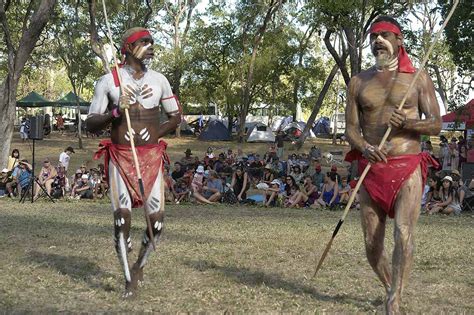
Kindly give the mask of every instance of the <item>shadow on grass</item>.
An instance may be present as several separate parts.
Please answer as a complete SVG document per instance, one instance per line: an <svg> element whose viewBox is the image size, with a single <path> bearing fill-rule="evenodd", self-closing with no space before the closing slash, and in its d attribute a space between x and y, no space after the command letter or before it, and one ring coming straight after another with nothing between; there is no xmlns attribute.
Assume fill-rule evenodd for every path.
<svg viewBox="0 0 474 315"><path fill-rule="evenodd" d="M107 272L102 271L96 263L83 256L66 256L48 253L44 253L37 251L30 251L27 258L29 263L33 262L45 267L52 269L56 269L60 274L66 275L76 281L83 281L92 288L99 288L108 291L114 291L113 287L106 283L101 282L106 278L114 276Z"/></svg>
<svg viewBox="0 0 474 315"><path fill-rule="evenodd" d="M369 311L376 307L380 306L383 302L380 298L371 301L352 296L345 294L337 294L333 296L318 292L315 287L298 282L285 279L279 274L271 273L266 273L260 270L254 270L245 267L227 266L220 266L211 261L203 260L192 261L193 260L184 261L184 264L199 271L213 270L239 283L249 286L257 287L263 285L273 289L281 289L296 295L306 294L317 300L349 305L353 305L362 310Z"/></svg>

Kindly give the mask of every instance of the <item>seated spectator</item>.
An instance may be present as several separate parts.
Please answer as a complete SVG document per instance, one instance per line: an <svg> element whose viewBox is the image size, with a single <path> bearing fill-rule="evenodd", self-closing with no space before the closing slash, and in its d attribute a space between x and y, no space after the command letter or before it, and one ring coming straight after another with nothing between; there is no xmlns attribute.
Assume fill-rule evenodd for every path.
<svg viewBox="0 0 474 315"><path fill-rule="evenodd" d="M339 195L340 203L346 205L349 201L349 200L351 193L352 190L350 185L349 185L347 181L347 177L343 177L341 180L341 187L339 191Z"/></svg>
<svg viewBox="0 0 474 315"><path fill-rule="evenodd" d="M432 177L428 177L427 182L428 187L429 187L428 191L426 195L425 201L423 209L424 212L428 212L429 209L435 204L440 202L441 200L439 193L439 189L437 181L433 178ZM423 204L423 199L422 202Z"/></svg>
<svg viewBox="0 0 474 315"><path fill-rule="evenodd" d="M315 146L312 146L309 153L310 158L314 160L320 161L321 157L321 150Z"/></svg>
<svg viewBox="0 0 474 315"><path fill-rule="evenodd" d="M218 173L224 172L223 171L226 164L225 154L224 153L220 153L217 160L214 164L214 170Z"/></svg>
<svg viewBox="0 0 474 315"><path fill-rule="evenodd" d="M267 164L264 169L263 174L261 180L261 182L268 184L270 184L274 179L274 175L272 170L272 166L269 164Z"/></svg>
<svg viewBox="0 0 474 315"><path fill-rule="evenodd" d="M311 206L318 198L318 190L317 188L312 182L311 176L305 176L303 185L300 190L295 197L293 201L289 206L290 207L302 207Z"/></svg>
<svg viewBox="0 0 474 315"><path fill-rule="evenodd" d="M73 175L70 182L70 186L71 192L72 192L77 185L81 182L82 171L79 169L77 169L74 175L74 177Z"/></svg>
<svg viewBox="0 0 474 315"><path fill-rule="evenodd" d="M203 196L204 192L204 167L201 165L199 165L193 178L192 185L192 190L194 199L200 203L212 204L215 202L210 201Z"/></svg>
<svg viewBox="0 0 474 315"><path fill-rule="evenodd" d="M244 153L243 152L241 148L238 148L237 153L237 155L235 157L235 163L240 162L242 162L247 159L247 155Z"/></svg>
<svg viewBox="0 0 474 315"><path fill-rule="evenodd" d="M206 150L206 154L205 156L210 159L212 159L210 160L214 159L213 147L212 149L212 147L208 147L207 152Z"/></svg>
<svg viewBox="0 0 474 315"><path fill-rule="evenodd" d="M198 158L196 157L192 157L192 152L190 148L187 148L185 152L184 151L185 156L180 160L181 166L185 169L183 170L194 169L199 162Z"/></svg>
<svg viewBox="0 0 474 315"><path fill-rule="evenodd" d="M40 185L42 185L45 189L48 195L51 195L51 191L52 185L56 176L57 176L57 172L55 168L51 165L50 161L46 159L43 163L43 167L41 168L40 173L38 177L38 181ZM35 194L34 199L37 199L41 190L40 186L36 182L35 190Z"/></svg>
<svg viewBox="0 0 474 315"><path fill-rule="evenodd" d="M332 208L339 203L339 188L336 182L337 178L336 173L332 172L328 172L325 177L325 181L319 198L315 202L315 203L311 206L315 208L328 207Z"/></svg>
<svg viewBox="0 0 474 315"><path fill-rule="evenodd" d="M250 184L247 172L246 172L242 166L238 166L234 172L232 176L232 179L230 187L232 188L238 200L241 201L246 199L246 193L250 187Z"/></svg>
<svg viewBox="0 0 474 315"><path fill-rule="evenodd" d="M1 171L0 176L0 198L3 197L5 197L7 194L7 189L6 187L9 180L9 174L8 176L9 170L6 168L5 168Z"/></svg>
<svg viewBox="0 0 474 315"><path fill-rule="evenodd" d="M285 176L286 174L285 168L283 164L278 157L276 157L273 159L272 166L273 172L279 177Z"/></svg>
<svg viewBox="0 0 474 315"><path fill-rule="evenodd" d="M233 153L232 149L228 149L227 152L226 156L226 160L228 164L228 165L232 165L236 162L236 158L234 153Z"/></svg>
<svg viewBox="0 0 474 315"><path fill-rule="evenodd" d="M89 176L87 174L83 174L82 173L80 182L75 186L71 194L72 199L73 198L80 199L93 199L93 189L92 185L89 180Z"/></svg>
<svg viewBox="0 0 474 315"><path fill-rule="evenodd" d="M18 164L20 160L20 153L18 149L13 149L11 155L8 159L7 166L7 170L8 168L9 172L12 172L17 165L18 167Z"/></svg>
<svg viewBox="0 0 474 315"><path fill-rule="evenodd" d="M52 186L52 197L55 198L59 199L60 197L65 196L66 190L66 185L67 179L65 167L64 167L60 162L57 168L57 175L54 179Z"/></svg>
<svg viewBox="0 0 474 315"><path fill-rule="evenodd" d="M322 173L322 169L321 165L317 160L315 163L315 171L312 176L312 181L314 185L318 188L318 190L322 189L322 187L324 183L324 174Z"/></svg>
<svg viewBox="0 0 474 315"><path fill-rule="evenodd" d="M466 185L460 178L459 183L458 193L459 195L459 202L461 206L465 206L465 204L466 200L472 198L474 195L474 193L468 187L474 185L474 180L471 179L467 181L469 181L469 185Z"/></svg>
<svg viewBox="0 0 474 315"><path fill-rule="evenodd" d="M218 176L216 171L210 170L208 179L207 179L204 187L203 188L203 197L207 199L207 200L211 202L216 202L221 200L223 189L222 181Z"/></svg>
<svg viewBox="0 0 474 315"><path fill-rule="evenodd" d="M283 195L284 199L283 203L285 207L289 206L295 199L298 191L299 191L299 188L297 183L295 179L291 175L287 175L285 178L285 191Z"/></svg>
<svg viewBox="0 0 474 315"><path fill-rule="evenodd" d="M453 186L453 180L451 176L445 176L442 181L442 185L440 189L440 193L441 201L433 204L429 206L427 213L432 214L440 212L448 215L452 213L458 214L462 211L461 206L459 202L459 197L457 189Z"/></svg>
<svg viewBox="0 0 474 315"><path fill-rule="evenodd" d="M185 170L182 166L180 162L175 162L174 164L174 168L172 172L171 173L171 177L176 181L184 176Z"/></svg>
<svg viewBox="0 0 474 315"><path fill-rule="evenodd" d="M189 196L191 193L191 191L186 179L183 177L179 179L178 179L175 185L175 190L176 204L179 204L184 201L188 201Z"/></svg>
<svg viewBox="0 0 474 315"><path fill-rule="evenodd" d="M265 189L263 195L264 203L263 203L265 207L276 206L278 199L278 198L280 191L280 181L276 179L270 182L268 188Z"/></svg>
<svg viewBox="0 0 474 315"><path fill-rule="evenodd" d="M175 188L175 182L169 172L169 165L165 165L164 170L163 178L164 182L165 196L165 200L171 202L176 202L177 200L175 193L174 186Z"/></svg>
<svg viewBox="0 0 474 315"><path fill-rule="evenodd" d="M330 173L331 173L335 174L336 178L336 182L338 186L339 185L341 184L341 177L339 173L338 175L338 170L336 165L332 165L331 168Z"/></svg>
<svg viewBox="0 0 474 315"><path fill-rule="evenodd" d="M31 176L31 171L32 167L25 158L19 162L19 164L15 168L12 174L12 181L8 183L6 187L10 197L13 197L15 188L16 188L18 196L21 196L23 191L28 188L30 184L32 175Z"/></svg>
<svg viewBox="0 0 474 315"><path fill-rule="evenodd" d="M105 169L104 164L98 164L98 175L96 188L95 192L95 196L98 198L103 198L106 194L108 190L108 186L107 177L105 173ZM67 184L66 187L68 186Z"/></svg>
<svg viewBox="0 0 474 315"><path fill-rule="evenodd" d="M289 175L291 175L295 180L298 184L302 182L303 180L304 175L301 169L300 165L295 165L294 167L293 165L292 171L290 171Z"/></svg>
<svg viewBox="0 0 474 315"><path fill-rule="evenodd" d="M291 170L292 170L294 166L299 165L299 161L297 155L294 153L288 157L287 164L287 170L288 174L289 174Z"/></svg>

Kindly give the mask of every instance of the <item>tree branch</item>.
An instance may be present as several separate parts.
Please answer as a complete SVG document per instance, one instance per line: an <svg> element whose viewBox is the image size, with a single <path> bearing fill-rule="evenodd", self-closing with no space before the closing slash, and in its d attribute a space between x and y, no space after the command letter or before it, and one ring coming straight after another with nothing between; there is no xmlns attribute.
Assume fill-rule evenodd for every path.
<svg viewBox="0 0 474 315"><path fill-rule="evenodd" d="M340 70L346 84L347 85L348 84L350 80L350 76L346 67L345 58L341 58L336 51L330 40L330 37L333 32L329 29L328 29L325 34L324 38L324 42L328 50L334 59L336 63ZM347 50L344 44L343 49L343 55ZM340 40L342 41L342 37Z"/></svg>
<svg viewBox="0 0 474 315"><path fill-rule="evenodd" d="M147 25L152 13L153 13L153 9L152 9L150 0L146 0L145 3L147 7L147 12L145 14L143 25L143 27L147 27L145 26Z"/></svg>

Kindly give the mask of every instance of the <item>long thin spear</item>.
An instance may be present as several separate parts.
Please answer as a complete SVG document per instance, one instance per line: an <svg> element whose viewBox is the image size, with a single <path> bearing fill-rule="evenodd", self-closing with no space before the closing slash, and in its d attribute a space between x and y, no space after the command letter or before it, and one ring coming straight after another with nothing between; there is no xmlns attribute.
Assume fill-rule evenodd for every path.
<svg viewBox="0 0 474 315"><path fill-rule="evenodd" d="M148 231L153 248L155 251L155 243L152 229L150 219L147 213L145 204L146 202L143 182L134 141L130 119L128 109L125 109L125 114L130 141L135 169L137 174L140 192L144 205L144 213ZM110 41L112 48L115 47L113 42L111 28L108 19L106 7L105 0L102 0L104 15L108 31L108 37ZM113 53L114 65L116 70L119 83L120 95L123 95L122 79L120 74L118 62L117 58L115 53Z"/></svg>
<svg viewBox="0 0 474 315"><path fill-rule="evenodd" d="M344 212L341 218L337 224L335 229L323 253L320 258L315 271L312 278L314 278L321 267L323 262L327 255L338 232L344 221L348 213L358 191L362 183L371 167L372 163L368 163L366 167L362 173L352 194L344 210ZM409 86L406 93L399 106L398 105L398 110L402 110L403 107L408 97L410 91L413 87L419 76L422 70L425 66L428 59L443 30L449 21L457 6L460 0L455 0L453 6L450 11L442 26L438 31L425 56ZM384 135L378 147L379 150L381 150L393 128L389 126Z"/></svg>

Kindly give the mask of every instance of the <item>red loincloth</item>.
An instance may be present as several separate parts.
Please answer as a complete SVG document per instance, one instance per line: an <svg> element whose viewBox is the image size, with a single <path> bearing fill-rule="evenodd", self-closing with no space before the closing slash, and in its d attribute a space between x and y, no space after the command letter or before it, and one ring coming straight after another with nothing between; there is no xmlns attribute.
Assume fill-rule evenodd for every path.
<svg viewBox="0 0 474 315"><path fill-rule="evenodd" d="M388 214L390 218L394 218L394 204L399 191L402 185L420 165L422 174L422 183L420 192L422 194L427 175L429 165L436 168L440 165L432 156L425 152L419 154L415 154L387 157L387 163L379 162L372 165L363 182L363 184L373 201L374 201ZM356 150L352 150L346 154L345 160L349 162L355 160L359 160L358 167L359 175L364 170L368 163L368 160L362 156L360 152Z"/></svg>
<svg viewBox="0 0 474 315"><path fill-rule="evenodd" d="M111 161L118 170L128 189L132 202L132 208L137 208L143 206L143 200L142 200L130 145L124 145L114 144L109 140L102 140L99 145L99 149L95 154L94 159L99 159L103 154L105 162L105 172L108 181L108 173L109 161ZM166 152L167 143L162 140L157 144L152 144L140 146L135 146L136 150L144 187L145 197L147 199L152 189L159 171L164 169L164 162L169 162Z"/></svg>

